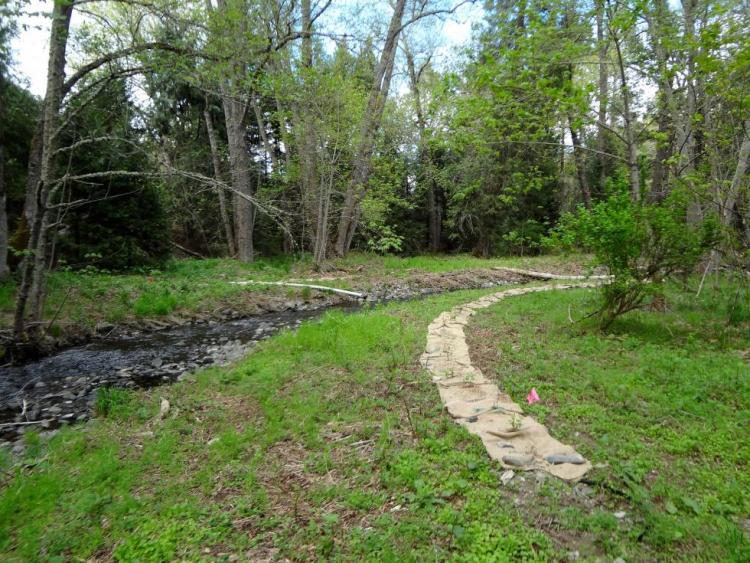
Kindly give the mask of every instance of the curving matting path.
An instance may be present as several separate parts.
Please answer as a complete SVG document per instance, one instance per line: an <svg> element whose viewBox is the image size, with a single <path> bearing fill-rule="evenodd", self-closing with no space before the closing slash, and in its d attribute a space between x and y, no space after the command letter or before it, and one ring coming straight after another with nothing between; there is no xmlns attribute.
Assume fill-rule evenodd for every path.
<svg viewBox="0 0 750 563"><path fill-rule="evenodd" d="M429 325L426 348L420 359L422 366L430 372L438 386L441 398L448 412L456 421L481 438L490 456L507 468L529 470L538 468L567 481L579 480L591 467L591 463L578 454L572 446L563 444L550 436L546 428L531 417L523 414L523 409L472 365L464 332L464 328L476 311L494 304L508 297L543 291L595 287L607 281L607 276L590 277L599 281L508 289L492 294L442 313ZM546 279L562 279L583 280L584 276L565 276L520 270L512 270L528 276Z"/></svg>

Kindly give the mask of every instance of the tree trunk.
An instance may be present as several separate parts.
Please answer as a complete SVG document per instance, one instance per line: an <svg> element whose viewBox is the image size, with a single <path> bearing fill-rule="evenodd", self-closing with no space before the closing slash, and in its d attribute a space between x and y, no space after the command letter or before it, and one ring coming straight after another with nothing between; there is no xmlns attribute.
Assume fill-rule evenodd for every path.
<svg viewBox="0 0 750 563"><path fill-rule="evenodd" d="M403 16L405 10L406 0L397 0L390 23L383 50L376 70L360 132L360 138L355 160L354 170L347 189L339 225L335 250L339 256L343 256L349 251L359 218L360 210L359 205L367 190L366 184L369 180L372 154L374 149L375 137L380 125L390 86Z"/></svg>
<svg viewBox="0 0 750 563"><path fill-rule="evenodd" d="M422 104L420 86L420 78L429 61L424 64L418 71L416 68L414 58L408 46L404 41L403 49L406 55L407 66L419 133L420 180L425 186L428 217L428 247L430 252L440 252L441 242L442 212L437 192L439 188L432 175L431 170L433 166L431 151L427 143L427 123Z"/></svg>
<svg viewBox="0 0 750 563"><path fill-rule="evenodd" d="M0 281L5 280L9 274L8 259L8 227L6 207L6 192L4 172L4 168L5 150L4 146L0 144ZM1 76L0 80L4 80Z"/></svg>
<svg viewBox="0 0 750 563"><path fill-rule="evenodd" d="M591 204L591 192L586 175L584 155L581 147L579 131L573 124L573 119L569 117L568 122L573 145L574 161L578 179L582 199L585 207L589 208Z"/></svg>
<svg viewBox="0 0 750 563"><path fill-rule="evenodd" d="M206 104L204 107L204 117L210 146L214 176L217 181L221 181L221 165L218 144L218 138L214 128L212 119L208 105L208 99L206 99ZM217 186L217 192L219 203L220 215L230 256L234 256L236 253L234 237L233 231L226 203L226 197L223 189Z"/></svg>
<svg viewBox="0 0 750 563"><path fill-rule="evenodd" d="M246 142L246 136L245 119L247 104L239 100L235 96L223 94L223 102L227 133L231 175L233 188L236 192L234 200L236 238L238 259L244 262L252 262L254 258L253 235L255 215L254 206L248 198L252 198L253 194L251 174L251 164Z"/></svg>
<svg viewBox="0 0 750 563"><path fill-rule="evenodd" d="M243 53L238 51L232 60L231 70L220 85L221 96L224 113L227 136L231 179L234 192L234 221L237 256L240 261L252 262L254 258L253 236L255 217L255 207L252 202L253 190L251 175L251 162L246 143L246 126L247 103L238 83L246 79L247 69L241 58ZM219 11L227 15L230 9L225 0L218 0L217 5ZM246 31L245 20L239 20L237 38L241 38ZM206 0L206 10L211 13L214 9L211 0ZM242 47L237 45L238 50Z"/></svg>
<svg viewBox="0 0 750 563"><path fill-rule="evenodd" d="M658 86L657 101L657 124L661 139L657 139L655 156L653 164L651 186L648 199L652 202L660 202L668 195L669 168L667 161L672 155L674 139L674 108L672 79L668 68L669 54L665 45L665 30L668 8L664 0L659 0L654 3L654 10L649 22L649 31L656 61L657 69L656 81Z"/></svg>
<svg viewBox="0 0 750 563"><path fill-rule="evenodd" d="M324 180L319 179L317 140L314 117L310 108L303 104L300 122L302 137L300 144L301 178L302 194L307 220L309 226L315 267L320 267L327 257L328 237L328 213L330 205L330 192ZM304 83L309 99L315 97L312 88L314 83L310 75L313 67L312 18L311 0L302 0L302 29L301 64Z"/></svg>
<svg viewBox="0 0 750 563"><path fill-rule="evenodd" d="M743 123L743 139L741 144L737 163L732 180L722 206L721 211L722 224L726 226L731 226L735 206L737 202L741 187L750 163L750 117Z"/></svg>
<svg viewBox="0 0 750 563"><path fill-rule="evenodd" d="M31 141L27 171L26 191L23 215L26 225L29 230L36 212L38 192L37 192L39 184L41 180L41 173L44 126L44 119L42 113L37 120Z"/></svg>
<svg viewBox="0 0 750 563"><path fill-rule="evenodd" d="M52 184L54 176L54 154L61 107L62 103L67 44L70 22L73 10L73 3L63 0L55 0L52 15L46 91L43 105L40 170L39 181L34 188L34 199L36 203L30 225L30 235L27 247L29 254L22 264L22 280L17 300L14 322L14 330L17 338L21 338L25 335L27 305L31 310L30 320L34 325L35 331L39 329L42 318L45 293L46 271L50 205L56 189Z"/></svg>
<svg viewBox="0 0 750 563"><path fill-rule="evenodd" d="M606 130L604 126L606 124L608 101L609 94L608 89L608 67L607 54L608 48L605 36L604 11L604 0L596 0L596 23L597 45L598 67L599 74L598 81L598 123L596 145L598 151L599 167L599 191L603 192L607 176L608 161L604 153L606 152Z"/></svg>
<svg viewBox="0 0 750 563"><path fill-rule="evenodd" d="M428 182L427 195L428 222L429 232L429 251L433 253L440 252L441 248L442 228L442 206L439 197L439 186L431 177Z"/></svg>
<svg viewBox="0 0 750 563"><path fill-rule="evenodd" d="M629 172L629 178L631 199L636 202L640 201L641 197L640 190L640 173L638 159L638 146L637 146L633 120L634 116L631 107L630 89L629 89L625 72L625 64L623 59L619 36L612 32L613 42L615 46L620 77L620 91L622 98L623 108L624 130L627 148L627 161Z"/></svg>
<svg viewBox="0 0 750 563"><path fill-rule="evenodd" d="M694 195L693 200L689 205L686 218L689 224L695 225L701 220L703 213L701 202L698 196L692 174L696 167L696 157L702 151L696 151L696 131L695 116L698 110L698 99L697 92L703 90L701 78L697 74L695 69L696 51L696 41L700 41L695 29L695 11L698 5L697 0L683 0L684 36L687 63L686 76L686 102L682 125L683 136L678 141L681 151L678 173L684 173L687 177L687 184Z"/></svg>

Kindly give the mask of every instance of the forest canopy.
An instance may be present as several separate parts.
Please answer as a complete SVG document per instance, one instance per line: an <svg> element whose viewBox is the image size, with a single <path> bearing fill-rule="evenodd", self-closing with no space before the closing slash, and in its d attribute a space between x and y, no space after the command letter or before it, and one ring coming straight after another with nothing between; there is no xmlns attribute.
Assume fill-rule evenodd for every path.
<svg viewBox="0 0 750 563"><path fill-rule="evenodd" d="M15 330L40 318L48 268L127 270L160 266L173 252L203 257L228 256L249 262L259 255L310 253L317 267L356 248L382 253L472 252L480 256L539 253L561 237L556 225L584 225L574 214L590 212L589 220L612 221L619 211L645 217L671 217L670 237L633 241L637 257L646 250L693 240L687 268L708 251L745 265L750 237L750 195L747 172L750 148L750 15L742 2L731 0L636 1L622 0L485 1L417 0L357 4L333 0L101 1L50 1L50 47L45 97L37 100L16 81L10 44L30 7L18 0L2 7L1 151L0 275L9 275L8 262L20 282ZM436 38L441 25L469 5L477 15L471 41L447 61ZM580 233L567 232L561 238L585 245ZM597 253L602 239L590 240L587 249ZM593 213L607 202L617 213ZM670 213L643 211L668 206ZM653 223L646 232L662 233Z"/></svg>

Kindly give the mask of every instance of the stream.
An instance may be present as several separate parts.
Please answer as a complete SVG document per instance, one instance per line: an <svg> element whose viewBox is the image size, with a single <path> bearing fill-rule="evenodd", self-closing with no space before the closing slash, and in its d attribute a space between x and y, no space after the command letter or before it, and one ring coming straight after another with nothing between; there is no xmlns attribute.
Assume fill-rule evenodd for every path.
<svg viewBox="0 0 750 563"><path fill-rule="evenodd" d="M295 329L304 321L321 316L325 311L333 309L357 311L362 307L384 302L407 300L468 288L487 288L523 281L522 275L488 271L436 275L423 286L416 288L403 283L396 283L368 294L364 301L352 301L334 305L309 305L298 302L288 304L285 311L231 320L201 320L185 325L99 338L87 344L70 348L44 358L15 366L0 368L0 446L17 441L29 428L50 434L61 426L87 420L91 415L97 400L97 390L104 387L133 388L147 388L176 381L188 374L210 365L228 365L244 357L252 345L284 329ZM22 441L13 448L23 448Z"/></svg>
<svg viewBox="0 0 750 563"><path fill-rule="evenodd" d="M228 321L205 321L156 331L99 339L82 346L70 348L45 358L17 366L0 368L0 442L17 440L28 427L48 432L62 425L88 420L96 402L97 390L103 387L133 388L154 386L176 381L187 374L209 365L226 365L241 359L254 343L269 337L280 330L297 328L303 321L322 315L327 308L293 310ZM358 304L351 304L348 309L357 310Z"/></svg>

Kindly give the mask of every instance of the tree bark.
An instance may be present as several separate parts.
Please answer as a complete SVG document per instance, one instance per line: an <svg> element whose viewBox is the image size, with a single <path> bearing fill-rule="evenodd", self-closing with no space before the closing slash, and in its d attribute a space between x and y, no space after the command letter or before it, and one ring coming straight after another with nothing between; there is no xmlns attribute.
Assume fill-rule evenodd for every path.
<svg viewBox="0 0 750 563"><path fill-rule="evenodd" d="M204 117L210 146L214 176L217 181L221 181L221 165L218 144L218 137L214 127L208 104L207 98L204 108ZM225 194L222 188L218 187L217 192L219 203L220 215L230 256L235 256L236 252L234 235L227 207Z"/></svg>
<svg viewBox="0 0 750 563"><path fill-rule="evenodd" d="M634 117L631 106L630 90L628 84L625 72L625 64L620 43L620 39L614 31L610 29L616 52L619 72L620 76L620 90L623 106L624 132L625 134L631 199L636 202L640 201L641 197L640 188L640 173L638 159L638 149L633 121Z"/></svg>
<svg viewBox="0 0 750 563"><path fill-rule="evenodd" d="M725 226L731 226L735 206L737 202L741 187L750 163L750 117L743 123L743 138L738 156L738 160L735 169L732 180L722 206L721 211L722 224Z"/></svg>
<svg viewBox="0 0 750 563"><path fill-rule="evenodd" d="M5 147L0 143L0 281L5 280L9 276L8 257L8 227L6 205L6 192L4 171ZM0 80L4 80L1 76Z"/></svg>
<svg viewBox="0 0 750 563"><path fill-rule="evenodd" d="M606 123L609 93L608 88L609 73L607 57L608 47L605 34L604 11L604 0L596 0L596 26L598 69L598 123L596 145L598 151L599 167L599 191L603 192L607 176L608 161L605 155L606 149L606 130L604 126Z"/></svg>
<svg viewBox="0 0 750 563"><path fill-rule="evenodd" d="M371 168L371 159L374 148L375 137L380 125L391 81L399 35L401 31L403 15L405 10L406 0L397 0L390 23L383 50L376 70L360 132L360 138L353 172L347 190L338 229L335 251L340 256L344 256L349 250L359 220L360 210L359 204L366 194Z"/></svg>
<svg viewBox="0 0 750 563"><path fill-rule="evenodd" d="M584 155L580 140L580 135L578 129L574 126L572 117L569 117L568 122L573 146L574 162L576 170L583 202L585 207L589 208L591 204L591 190L586 175Z"/></svg>
<svg viewBox="0 0 750 563"><path fill-rule="evenodd" d="M66 0L55 0L52 15L46 91L43 105L40 167L39 180L33 188L35 204L30 225L30 234L27 248L29 252L22 265L22 279L16 304L14 323L15 336L20 339L25 335L27 306L31 308L29 320L34 324L35 331L39 329L43 313L50 209L49 205L57 188L52 185L54 174L54 157L63 93L66 53L73 3Z"/></svg>

